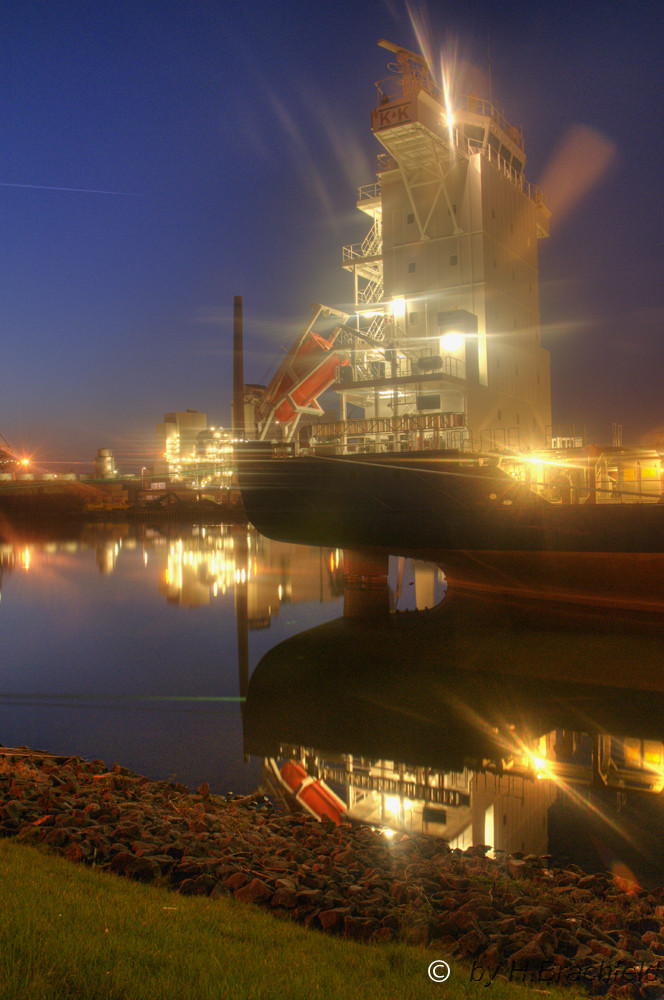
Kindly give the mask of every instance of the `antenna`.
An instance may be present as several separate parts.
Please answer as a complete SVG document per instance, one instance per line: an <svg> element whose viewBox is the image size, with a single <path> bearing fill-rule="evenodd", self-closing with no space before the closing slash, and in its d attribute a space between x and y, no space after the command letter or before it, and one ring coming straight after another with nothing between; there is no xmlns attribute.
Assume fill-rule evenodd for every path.
<svg viewBox="0 0 664 1000"><path fill-rule="evenodd" d="M487 25L487 57L488 71L489 93L489 100L491 105L493 104L492 93L492 81L491 62L490 39L490 30Z"/></svg>

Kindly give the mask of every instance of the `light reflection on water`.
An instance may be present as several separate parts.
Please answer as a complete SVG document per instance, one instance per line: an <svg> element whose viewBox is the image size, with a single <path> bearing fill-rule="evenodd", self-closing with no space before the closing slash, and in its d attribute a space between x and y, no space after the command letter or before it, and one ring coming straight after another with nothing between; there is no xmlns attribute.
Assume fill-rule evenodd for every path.
<svg viewBox="0 0 664 1000"><path fill-rule="evenodd" d="M251 531L241 562L236 559L239 532L231 526L185 529L170 537L154 529L135 530L120 526L85 530L78 538L33 542L20 537L0 545L1 584L0 615L3 651L0 660L0 741L7 745L27 745L57 753L75 753L121 764L158 778L174 777L193 786L204 780L219 791L251 792L260 780L259 765L243 760L236 589L246 589L248 607L249 659L252 666L271 644L340 614L339 567L329 568L329 551L271 542Z"/></svg>
<svg viewBox="0 0 664 1000"><path fill-rule="evenodd" d="M329 786L350 816L375 825L442 836L461 848L483 842L499 850L542 853L555 841L567 851L593 843L600 860L577 859L627 872L655 866L664 780L664 689L660 680L662 628L654 617L635 622L626 612L551 608L546 602L497 597L491 589L448 588L443 569L425 561L313 548L271 541L242 526L227 526L166 531L118 526L84 529L77 537L36 542L19 536L0 546L0 742L121 763L153 778L173 778L193 787L206 780L215 791L249 793L266 781L274 794L297 804L279 781L284 761L315 794Z"/></svg>

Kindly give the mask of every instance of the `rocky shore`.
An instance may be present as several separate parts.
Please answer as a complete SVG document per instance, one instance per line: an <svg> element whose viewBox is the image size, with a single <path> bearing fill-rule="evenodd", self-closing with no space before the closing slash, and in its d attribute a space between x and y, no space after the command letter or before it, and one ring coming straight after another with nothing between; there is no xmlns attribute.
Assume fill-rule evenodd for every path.
<svg viewBox="0 0 664 1000"><path fill-rule="evenodd" d="M585 984L595 993L655 999L664 995L664 888L646 890L607 873L586 875L577 868L549 868L547 858L513 856L499 861L486 858L482 847L459 852L432 838L388 837L368 828L319 824L305 817L277 815L264 798L233 799L211 794L204 784L193 793L181 785L147 779L115 764L109 771L104 763L3 748L0 752L0 835L31 844L42 843L69 859L147 883L166 885L184 895L228 896L260 906L312 928L374 943L398 940L429 947L441 958L468 960L474 981L487 984L495 977Z"/></svg>

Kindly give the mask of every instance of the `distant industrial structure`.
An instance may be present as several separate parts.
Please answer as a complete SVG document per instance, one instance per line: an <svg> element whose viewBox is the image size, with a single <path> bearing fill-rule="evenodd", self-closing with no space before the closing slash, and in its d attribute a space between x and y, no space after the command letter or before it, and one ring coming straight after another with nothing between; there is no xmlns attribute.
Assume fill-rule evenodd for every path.
<svg viewBox="0 0 664 1000"><path fill-rule="evenodd" d="M209 427L207 414L193 409L183 411L166 413L162 422L156 426L158 458L154 466L154 476L164 476L198 486L214 485L229 486L232 473L232 437L230 432L220 427Z"/></svg>

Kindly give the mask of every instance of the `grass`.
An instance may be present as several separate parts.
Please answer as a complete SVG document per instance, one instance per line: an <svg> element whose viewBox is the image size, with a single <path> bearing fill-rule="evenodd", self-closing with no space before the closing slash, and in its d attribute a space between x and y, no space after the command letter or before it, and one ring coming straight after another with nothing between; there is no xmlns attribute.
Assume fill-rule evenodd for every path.
<svg viewBox="0 0 664 1000"><path fill-rule="evenodd" d="M5 1000L209 1000L220 998L227 1000L316 1000L365 1000L483 997L487 995L486 985L470 981L470 968L439 952L400 945L365 945L313 932L250 906L223 899L211 901L204 897L182 897L166 889L141 884L76 865L43 850L0 839L0 999ZM545 988L535 989L496 981L489 987L491 1000L540 1000ZM447 957L453 973L445 984L431 982L426 971L433 959ZM570 1000L581 994L570 989L563 994Z"/></svg>

